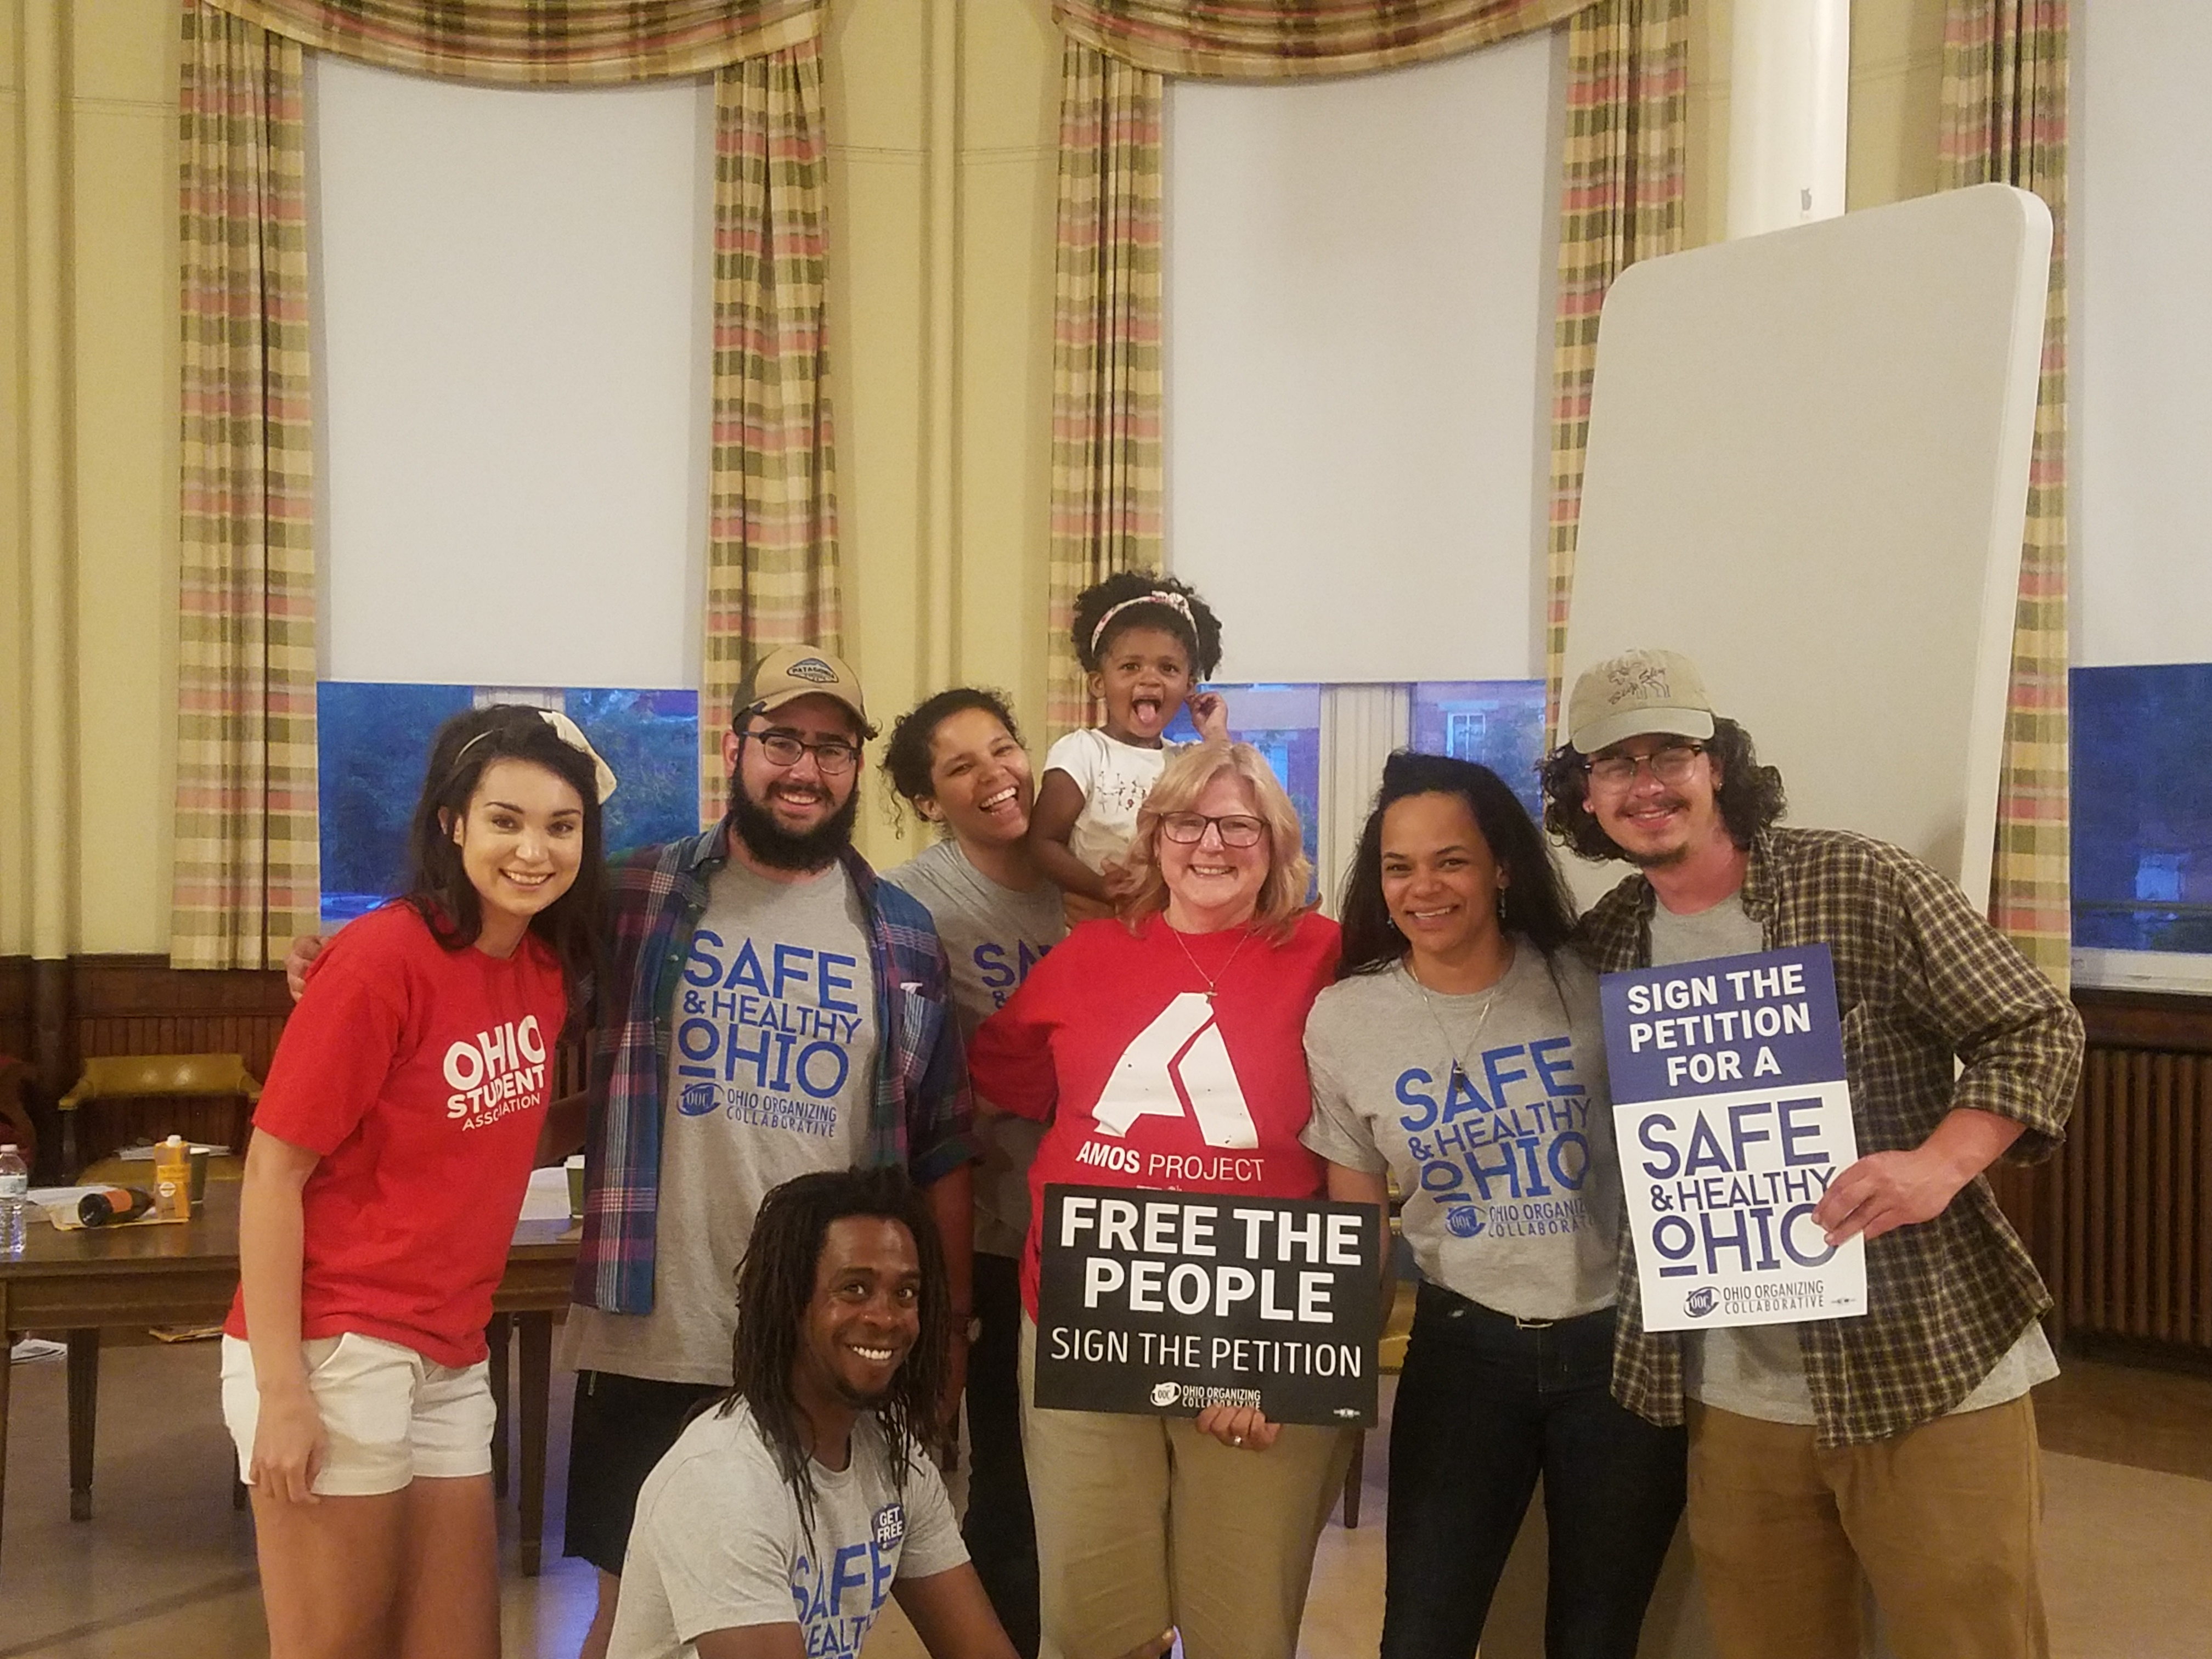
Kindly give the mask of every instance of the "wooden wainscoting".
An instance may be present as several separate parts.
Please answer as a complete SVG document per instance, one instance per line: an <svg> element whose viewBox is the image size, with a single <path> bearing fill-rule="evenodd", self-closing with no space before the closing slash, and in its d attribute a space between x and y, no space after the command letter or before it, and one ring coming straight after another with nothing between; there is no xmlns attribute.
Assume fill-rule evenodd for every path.
<svg viewBox="0 0 2212 1659"><path fill-rule="evenodd" d="M21 957L0 959L0 1048L31 1061L34 1075L25 1097L40 1136L40 1179L60 1180L68 1173L60 1167L62 1139L54 1103L76 1078L85 1059L96 1056L178 1053L237 1053L256 1075L264 1075L290 1006L282 971L188 971L175 969L159 955L86 955L58 963L33 963ZM186 1133L214 1127L194 1120Z"/></svg>
<svg viewBox="0 0 2212 1659"><path fill-rule="evenodd" d="M0 1054L9 1054L27 1061L32 1058L32 970L29 958L22 957L0 957Z"/></svg>

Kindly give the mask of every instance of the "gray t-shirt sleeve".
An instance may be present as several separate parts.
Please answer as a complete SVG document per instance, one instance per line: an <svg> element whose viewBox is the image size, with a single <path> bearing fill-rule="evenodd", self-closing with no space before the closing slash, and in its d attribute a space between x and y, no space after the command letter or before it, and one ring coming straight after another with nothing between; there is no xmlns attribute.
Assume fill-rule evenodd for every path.
<svg viewBox="0 0 2212 1659"><path fill-rule="evenodd" d="M799 1622L793 1592L787 1492L768 1468L749 1457L735 1466L728 1460L695 1457L671 1474L635 1524L650 1535L650 1557L659 1575L676 1636L685 1644L714 1630Z"/></svg>
<svg viewBox="0 0 2212 1659"><path fill-rule="evenodd" d="M903 1580L928 1577L958 1566L969 1559L940 1474L927 1459L917 1455L909 1466L903 1502L908 1528L899 1559L897 1577Z"/></svg>
<svg viewBox="0 0 2212 1659"><path fill-rule="evenodd" d="M1310 1016L1305 1035L1305 1047L1312 1096L1312 1114L1298 1138L1306 1149L1337 1165L1370 1174L1384 1174L1389 1167L1388 1159L1377 1148L1371 1128L1358 1111L1330 1066L1331 1036L1323 1020Z"/></svg>

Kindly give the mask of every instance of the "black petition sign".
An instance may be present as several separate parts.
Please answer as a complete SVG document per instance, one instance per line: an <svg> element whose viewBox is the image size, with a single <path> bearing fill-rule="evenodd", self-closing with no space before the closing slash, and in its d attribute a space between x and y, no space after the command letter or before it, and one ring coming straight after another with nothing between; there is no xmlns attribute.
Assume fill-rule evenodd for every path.
<svg viewBox="0 0 2212 1659"><path fill-rule="evenodd" d="M1046 1188L1036 1340L1036 1404L1046 1408L1189 1415L1213 1405L1253 1405L1277 1422L1373 1426L1376 1412L1376 1352L1380 1316L1380 1227L1377 1212L1364 1205L1052 1184Z"/></svg>

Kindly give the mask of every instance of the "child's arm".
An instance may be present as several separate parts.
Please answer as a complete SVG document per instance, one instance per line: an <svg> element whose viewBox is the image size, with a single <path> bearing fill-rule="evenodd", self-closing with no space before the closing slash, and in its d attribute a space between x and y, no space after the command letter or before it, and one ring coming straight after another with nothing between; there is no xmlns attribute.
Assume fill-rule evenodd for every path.
<svg viewBox="0 0 2212 1659"><path fill-rule="evenodd" d="M1225 699L1220 693L1211 691L1199 691L1189 695L1185 704L1201 741L1227 741L1231 738Z"/></svg>
<svg viewBox="0 0 2212 1659"><path fill-rule="evenodd" d="M1026 841L1036 868L1065 892L1076 894L1101 904L1110 904L1111 898L1103 878L1075 856L1068 845L1073 828L1085 805L1083 791L1069 774L1056 768L1046 770L1031 816Z"/></svg>
<svg viewBox="0 0 2212 1659"><path fill-rule="evenodd" d="M248 1144L240 1202L240 1279L259 1406L247 1481L280 1500L317 1503L311 1488L326 1453L328 1437L309 1386L301 1349L301 1310L303 1248L302 1188L319 1160L318 1153L287 1142L264 1129L254 1132Z"/></svg>

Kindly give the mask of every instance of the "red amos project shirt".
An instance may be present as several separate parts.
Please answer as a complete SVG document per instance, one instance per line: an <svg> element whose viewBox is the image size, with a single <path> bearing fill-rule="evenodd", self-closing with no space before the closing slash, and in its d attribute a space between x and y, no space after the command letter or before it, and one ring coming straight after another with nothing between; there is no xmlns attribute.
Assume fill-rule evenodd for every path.
<svg viewBox="0 0 2212 1659"><path fill-rule="evenodd" d="M288 1021L253 1119L256 1128L320 1155L303 1191L302 1339L352 1332L401 1344L445 1366L466 1366L486 1357L485 1329L526 1188L550 1091L554 1044L565 1018L564 981L556 953L533 933L506 960L471 948L445 950L412 906L393 903L352 922L333 939L311 967L304 995ZM242 1292L225 1323L230 1335L246 1337Z"/></svg>
<svg viewBox="0 0 2212 1659"><path fill-rule="evenodd" d="M1337 924L1310 912L1281 945L1243 928L1180 935L1154 915L1133 933L1118 920L1081 924L1036 966L1007 1004L979 1027L970 1051L971 1079L979 1095L1015 1114L1051 1123L1030 1169L1031 1218L1021 1268L1024 1306L1036 1316L1044 1186L1052 1183L1225 1193L1260 1197L1312 1198L1322 1191L1322 1164L1297 1140L1312 1108L1302 1035L1313 1000L1333 979L1340 945Z"/></svg>

